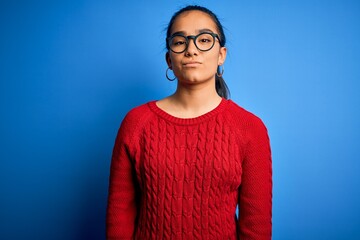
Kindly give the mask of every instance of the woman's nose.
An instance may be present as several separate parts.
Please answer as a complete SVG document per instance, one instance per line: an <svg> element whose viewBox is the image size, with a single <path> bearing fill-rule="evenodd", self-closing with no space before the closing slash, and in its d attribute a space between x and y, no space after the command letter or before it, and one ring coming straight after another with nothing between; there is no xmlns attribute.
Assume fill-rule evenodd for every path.
<svg viewBox="0 0 360 240"><path fill-rule="evenodd" d="M195 39L189 39L188 41L188 45L186 50L185 53L191 54L191 55L199 53L198 52L198 50L195 44Z"/></svg>

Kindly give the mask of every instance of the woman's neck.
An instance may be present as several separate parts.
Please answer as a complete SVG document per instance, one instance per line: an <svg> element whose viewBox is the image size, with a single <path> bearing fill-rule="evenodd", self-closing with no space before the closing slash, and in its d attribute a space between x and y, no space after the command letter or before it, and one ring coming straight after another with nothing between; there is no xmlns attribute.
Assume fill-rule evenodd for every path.
<svg viewBox="0 0 360 240"><path fill-rule="evenodd" d="M196 87L198 88L193 88L178 86L178 87L175 93L171 96L173 101L178 105L185 109L198 109L203 108L209 105L218 104L221 100L221 98L217 93L214 85L203 86L202 88Z"/></svg>
<svg viewBox="0 0 360 240"><path fill-rule="evenodd" d="M215 84L208 84L201 86L183 86L180 84L178 84L176 92L172 95L164 99L157 102L158 107L159 107L168 113L176 117L185 118L191 118L200 116L212 110L217 107L220 103L222 98L218 95L215 88Z"/></svg>

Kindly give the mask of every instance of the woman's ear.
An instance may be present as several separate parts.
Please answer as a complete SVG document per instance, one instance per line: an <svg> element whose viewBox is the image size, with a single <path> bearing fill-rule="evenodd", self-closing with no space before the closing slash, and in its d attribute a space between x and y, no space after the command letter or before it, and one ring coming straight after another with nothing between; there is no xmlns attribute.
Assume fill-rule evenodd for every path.
<svg viewBox="0 0 360 240"><path fill-rule="evenodd" d="M219 65L223 65L226 59L227 51L226 47L221 47L219 51L218 64Z"/></svg>
<svg viewBox="0 0 360 240"><path fill-rule="evenodd" d="M166 61L169 68L172 69L172 65L170 55L168 51L165 56Z"/></svg>

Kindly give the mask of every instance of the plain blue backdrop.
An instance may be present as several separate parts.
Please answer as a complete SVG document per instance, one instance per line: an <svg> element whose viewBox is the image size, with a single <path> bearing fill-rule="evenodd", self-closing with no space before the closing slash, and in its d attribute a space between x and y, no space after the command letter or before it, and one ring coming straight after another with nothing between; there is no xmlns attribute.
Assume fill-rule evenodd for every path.
<svg viewBox="0 0 360 240"><path fill-rule="evenodd" d="M360 110L360 2L343 0L262 1L258 0L236 1L96 1L85 0L65 1L9 1L0 2L0 97L1 101L0 156L0 239L42 239L61 240L104 239L107 192L111 152L118 128L126 112L133 107L148 101L165 97L174 91L176 83L165 79L165 28L173 12L191 2L207 6L218 15L226 29L228 53L224 76L231 90L231 99L262 118L268 128L271 140L273 157L273 239L360 239Z"/></svg>

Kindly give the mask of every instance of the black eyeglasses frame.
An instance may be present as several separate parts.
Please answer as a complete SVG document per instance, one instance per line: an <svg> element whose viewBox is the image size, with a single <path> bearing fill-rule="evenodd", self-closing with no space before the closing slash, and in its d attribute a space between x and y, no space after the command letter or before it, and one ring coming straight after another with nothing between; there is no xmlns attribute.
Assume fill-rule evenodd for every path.
<svg viewBox="0 0 360 240"><path fill-rule="evenodd" d="M189 40L192 39L193 39L195 45L198 50L204 52L211 50L215 44L215 39L217 38L220 44L221 42L219 35L215 33L211 32L202 32L197 35L190 35L186 36L182 34L178 33L175 34L166 39L167 46L172 52L180 54L186 51L189 45ZM212 45L209 49L205 50L200 49L197 45L196 42L197 38L203 34L207 34L211 35L214 39L214 41ZM174 51L170 46L169 42L176 36L180 36L185 38L186 40L186 46L184 50L179 52Z"/></svg>

